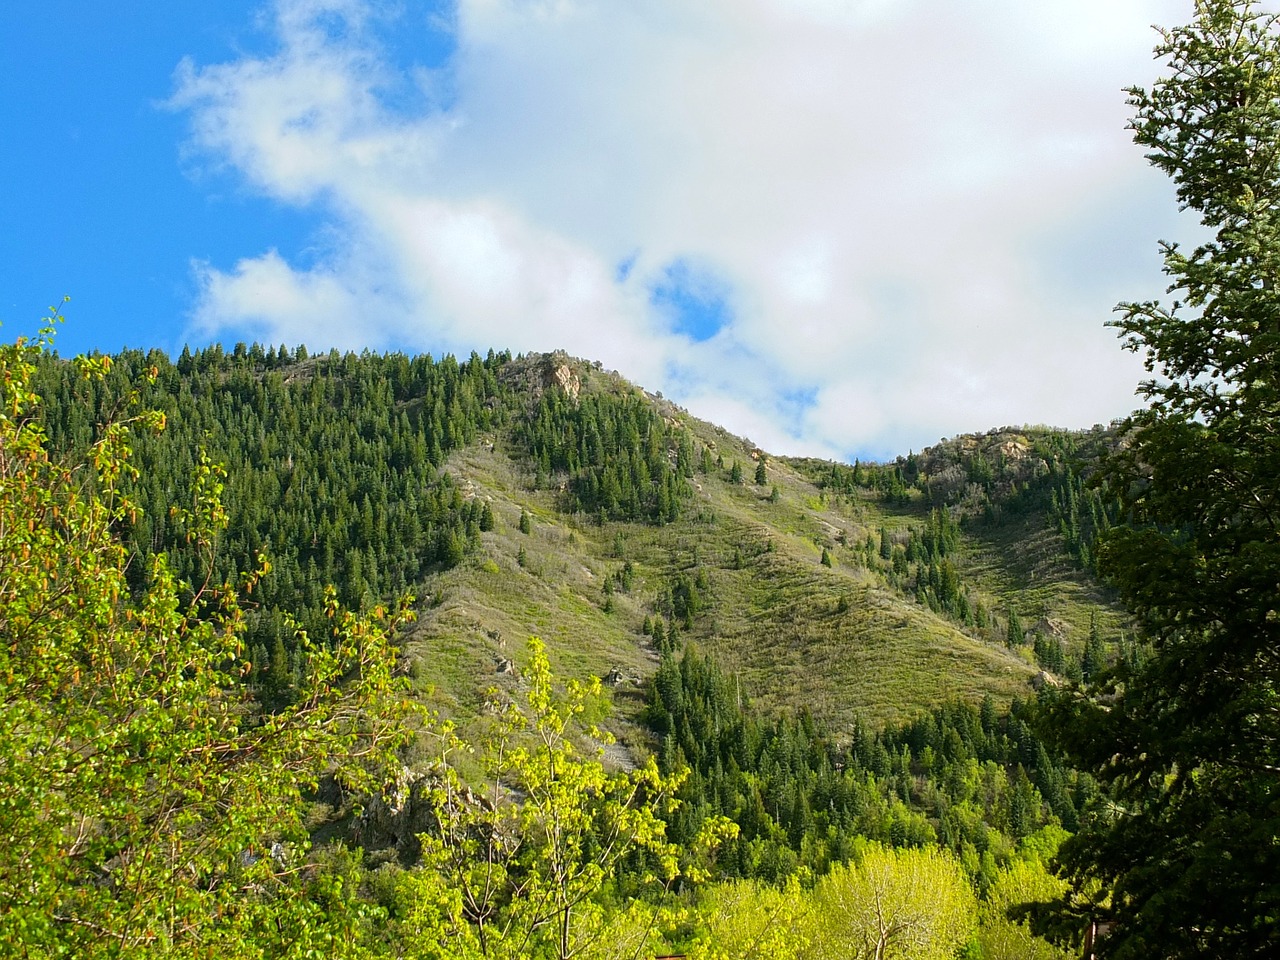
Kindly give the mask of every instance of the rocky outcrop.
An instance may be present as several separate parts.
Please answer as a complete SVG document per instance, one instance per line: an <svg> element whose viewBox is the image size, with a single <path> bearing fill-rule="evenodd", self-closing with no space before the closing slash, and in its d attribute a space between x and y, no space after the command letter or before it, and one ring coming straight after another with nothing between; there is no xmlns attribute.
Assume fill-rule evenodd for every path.
<svg viewBox="0 0 1280 960"><path fill-rule="evenodd" d="M1062 680L1053 674L1047 671L1041 670L1032 677L1030 681L1032 688L1038 691L1047 686L1054 688L1062 687Z"/></svg>
<svg viewBox="0 0 1280 960"><path fill-rule="evenodd" d="M395 780L385 786L382 792L368 800L353 825L353 839L370 851L394 847L403 862L413 862L420 852L419 834L436 829L438 822L431 796L432 791L441 784L441 777L434 771L416 771L404 766L397 774Z"/></svg>
<svg viewBox="0 0 1280 960"><path fill-rule="evenodd" d="M424 769L401 768L394 781L386 785L380 794L369 799L353 825L352 840L371 851L394 848L402 863L412 864L421 854L420 834L438 832L442 819L457 822L459 812L467 808L491 811L495 809L489 798L476 794L468 787L446 777L440 768L432 766Z"/></svg>
<svg viewBox="0 0 1280 960"><path fill-rule="evenodd" d="M584 369L583 362L572 359L561 350L546 354L533 354L519 358L503 366L498 375L500 380L516 391L526 393L535 401L547 390L558 389L576 403L584 386L578 370Z"/></svg>
<svg viewBox="0 0 1280 960"><path fill-rule="evenodd" d="M549 374L549 385L558 386L568 397L577 402L581 388L580 378L575 374L567 363L562 362L554 365Z"/></svg>
<svg viewBox="0 0 1280 960"><path fill-rule="evenodd" d="M640 677L632 673L625 671L619 666L614 666L602 679L603 684L612 687L626 686L635 687L642 685L642 681Z"/></svg>
<svg viewBox="0 0 1280 960"><path fill-rule="evenodd" d="M1042 635L1059 639L1065 638L1070 631L1069 625L1060 619L1049 617L1039 619L1034 625L1027 629L1027 633L1037 633Z"/></svg>

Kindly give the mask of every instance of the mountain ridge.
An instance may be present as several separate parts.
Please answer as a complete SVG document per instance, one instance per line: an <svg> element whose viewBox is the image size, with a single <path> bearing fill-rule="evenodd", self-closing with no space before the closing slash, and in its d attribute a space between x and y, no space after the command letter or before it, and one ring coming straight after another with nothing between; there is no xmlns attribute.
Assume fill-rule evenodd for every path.
<svg viewBox="0 0 1280 960"><path fill-rule="evenodd" d="M1124 623L1101 589L1065 555L1038 507L1020 514L1024 537L995 517L1037 473L1043 480L1088 435L1036 429L1013 437L997 431L950 440L892 464L854 465L775 457L595 363L561 353L432 358L263 348L189 350L174 364L156 352L117 354L112 381L91 406L105 412L147 365L159 368L155 386L142 389L139 402L167 410L170 434L139 442L144 482L165 473L161 488L182 486L177 474L196 440L243 478L230 488L231 552L282 546L300 596L328 569L357 604L411 587L420 597L419 623L404 638L420 686L464 714L479 708L488 686L515 674L527 635L543 636L556 669L570 676L621 674L630 680L614 687L623 739L635 739L639 681L653 673L661 645L691 641L725 665L762 709L778 713L808 711L835 730L899 721L950 700L1028 697L1042 666L1019 643L1007 643L1007 608L1031 622L1065 623L1064 648L1079 651L1092 608L1114 639ZM304 468L337 505L315 519L310 541L297 547L277 531ZM76 442L66 418L76 389L63 366L45 363L51 437L63 447ZM925 554L923 532L939 507L966 527L949 558ZM431 521L430 558L397 562L397 527ZM947 564L967 611L963 617L934 600L922 580ZM258 637L266 662L254 675L268 678L281 634L263 607ZM178 551L172 531L133 531L137 553L163 545ZM972 454L1002 447L1020 454L988 463L986 487ZM351 487L343 492L329 462L351 457ZM819 475L851 471L843 486ZM329 451L301 466L308 447ZM1025 470L1033 453L1044 469Z"/></svg>

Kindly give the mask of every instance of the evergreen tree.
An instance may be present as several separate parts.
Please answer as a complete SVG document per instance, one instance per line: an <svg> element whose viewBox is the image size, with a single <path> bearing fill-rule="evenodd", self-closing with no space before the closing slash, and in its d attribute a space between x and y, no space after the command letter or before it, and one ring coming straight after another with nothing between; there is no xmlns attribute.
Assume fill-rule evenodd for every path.
<svg viewBox="0 0 1280 960"><path fill-rule="evenodd" d="M1105 649L1101 638L1098 623L1097 610L1091 612L1089 636L1082 656L1081 669L1083 679L1091 680L1099 675L1106 665Z"/></svg>
<svg viewBox="0 0 1280 960"><path fill-rule="evenodd" d="M1006 630L1006 641L1009 647L1013 647L1021 645L1025 642L1025 636L1023 627L1019 616L1015 608L1010 607L1008 614L1008 622Z"/></svg>
<svg viewBox="0 0 1280 960"><path fill-rule="evenodd" d="M1121 661L1100 688L1106 700L1071 699L1052 711L1047 726L1110 792L1113 815L1091 817L1061 855L1074 879L1078 905L1110 912L1118 923L1106 946L1109 957L1272 957L1280 953L1280 715L1280 591L1280 290L1280 20L1250 0L1199 0L1192 23L1162 32L1157 54L1168 61L1167 73L1149 90L1130 89L1135 139L1176 184L1180 204L1198 215L1213 237L1187 254L1175 244L1162 245L1174 303L1123 303L1117 325L1128 348L1143 353L1152 378L1141 387L1151 405L1127 423L1128 443L1109 458L1106 473L1131 522L1107 534L1098 563L1139 620L1154 654L1144 662Z"/></svg>

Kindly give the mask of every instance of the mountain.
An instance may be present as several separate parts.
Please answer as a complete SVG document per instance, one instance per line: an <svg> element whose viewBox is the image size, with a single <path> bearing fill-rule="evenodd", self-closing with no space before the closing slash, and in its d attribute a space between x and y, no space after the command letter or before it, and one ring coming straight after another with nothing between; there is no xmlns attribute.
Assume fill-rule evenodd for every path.
<svg viewBox="0 0 1280 960"><path fill-rule="evenodd" d="M471 714L494 683L511 682L530 635L542 636L558 673L610 678L622 739L642 740L643 680L654 672L660 651L691 641L721 665L741 693L770 715L806 713L834 732L901 721L945 702L1028 698L1035 683L1080 670L1087 648L1119 644L1125 620L1089 571L1091 536L1109 521L1103 496L1081 483L1109 431L1070 433L1043 428L1008 428L955 439L883 466L778 458L593 364L559 354L456 359L263 348L256 345L183 352L175 364L160 352L117 354L105 381L82 381L71 364L47 358L41 370L45 425L57 449L84 447L134 390L138 406L165 411L167 429L134 440L140 520L126 532L141 583L150 551L168 550L180 576L193 584L250 566L260 550L273 562L254 599L251 678L268 702L286 702L298 660L289 617L316 633L323 621L323 586L333 582L348 605L365 606L411 589L419 599L419 621L403 639L408 669L446 711ZM192 496L192 474L202 455L224 467L228 530L215 555L203 557L188 548L168 509Z"/></svg>
<svg viewBox="0 0 1280 960"><path fill-rule="evenodd" d="M80 768L80 726L64 736L60 711L85 712L90 732L154 720L176 731L205 716L221 724L194 749L213 766L185 787L178 808L162 785L187 783L193 757L170 734L132 733L124 753L95 752L93 774L122 767L149 787L117 794L161 812L99 816L104 856L81 863L68 839L67 877L127 868L161 833L121 846L112 833L214 797L197 833L182 824L170 839L225 844L194 889L209 893L250 867L276 884L270 893L246 873L227 907L251 926L287 905L350 931L375 953L395 955L429 935L425 956L451 956L500 916L517 943L549 937L552 901L564 957L578 921L588 941L627 924L658 953L716 941L717 897L786 897L807 936L823 937L836 916L817 893L884 857L901 888L918 858L951 876L966 930L996 956L1055 955L1000 905L1061 894L1045 863L1098 800L1096 783L1046 750L1033 726L1053 686L1144 652L1123 636L1124 621L1092 574L1094 537L1117 519L1106 490L1087 481L1100 452L1117 442L1111 430L1002 429L952 440L882 465L778 458L597 366L562 355L415 357L247 347L62 360L21 343L3 356L18 386L3 419L17 485L5 488L11 562L48 573L6 599L20 613L47 591L79 631L65 650L36 622L8 680L20 709L52 680L50 735ZM261 752L279 730L321 736L306 720L334 701L344 733L278 765ZM409 593L417 616L396 635L399 663L390 663L377 610ZM247 827L231 795L242 783L250 801L268 780L276 791L254 810L267 826ZM23 776L25 823L40 825L45 772ZM92 780L63 814L71 824L102 804ZM131 637L150 650L122 682L116 671ZM135 694L142 680L185 691L182 701ZM102 648L96 645L104 610L126 627ZM88 512L97 520L94 551L72 539ZM687 922L666 911L673 894L695 911ZM133 909L112 893L93 917ZM9 736L9 756L36 756ZM171 644L192 655L170 669ZM53 547L30 550L23 528ZM383 747L352 747L367 730ZM118 713L97 713L105 689ZM188 894L162 884L146 897Z"/></svg>

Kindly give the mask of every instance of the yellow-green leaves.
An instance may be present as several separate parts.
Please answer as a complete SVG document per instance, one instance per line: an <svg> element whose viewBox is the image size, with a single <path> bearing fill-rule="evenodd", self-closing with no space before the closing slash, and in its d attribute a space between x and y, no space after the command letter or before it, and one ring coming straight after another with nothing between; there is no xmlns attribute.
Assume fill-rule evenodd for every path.
<svg viewBox="0 0 1280 960"><path fill-rule="evenodd" d="M485 782L473 794L449 761L468 747L447 726L435 731L441 752L433 773L437 783L430 795L439 827L421 836L424 867L410 885L429 901L413 908L421 955L437 951L478 949L484 956L513 958L545 953L558 958L593 955L625 929L638 936L635 911L605 910L597 900L621 860L641 850L657 868L652 888L659 893L682 874L684 855L665 841L665 825L658 815L684 776L664 777L651 759L632 771L608 772L597 754L583 751L582 740L606 741L607 733L580 725L591 698L599 695L599 682L568 681L559 690L541 640L531 639L517 697L509 700L495 694L491 717L478 754ZM700 853L734 828L718 820L707 831ZM459 897L455 909L437 896L439 885L432 874ZM651 921L638 942L656 933Z"/></svg>
<svg viewBox="0 0 1280 960"><path fill-rule="evenodd" d="M333 639L313 647L294 703L276 714L264 714L241 679L244 620L234 582L209 592L176 582L163 555L155 556L147 588L131 590L117 525L134 510L119 487L128 478L131 428L162 426L162 417L133 409L134 393L114 421L103 425L82 464L58 464L47 456L30 382L40 344L0 346L0 708L0 953L9 956L172 956L359 955L342 912L323 911L302 891L299 875L307 840L301 825L301 789L334 768L350 783L368 782L368 767L387 763L405 731L402 681L394 677L392 635L409 610L363 619L335 610ZM196 496L182 516L195 539L210 543L222 520L219 468L203 457L197 469ZM105 357L81 364L90 377L107 373Z"/></svg>
<svg viewBox="0 0 1280 960"><path fill-rule="evenodd" d="M947 852L936 848L892 849L870 844L855 864L835 866L814 888L815 911L822 921L808 956L814 960L857 958L863 960L899 957L914 960L950 960L969 937L976 925L976 902L967 878L958 864Z"/></svg>

